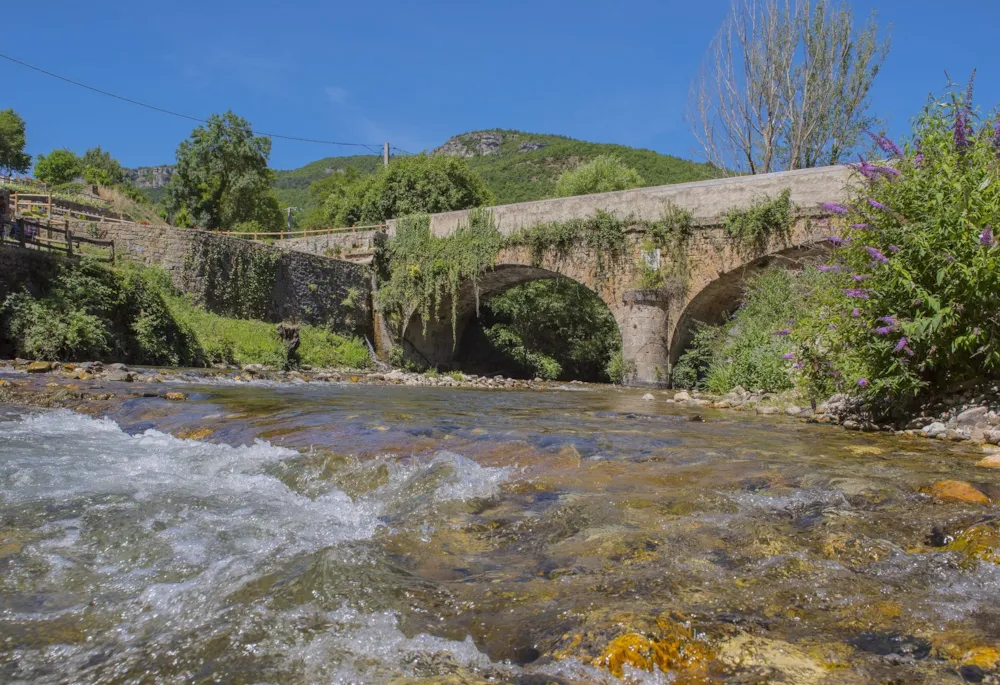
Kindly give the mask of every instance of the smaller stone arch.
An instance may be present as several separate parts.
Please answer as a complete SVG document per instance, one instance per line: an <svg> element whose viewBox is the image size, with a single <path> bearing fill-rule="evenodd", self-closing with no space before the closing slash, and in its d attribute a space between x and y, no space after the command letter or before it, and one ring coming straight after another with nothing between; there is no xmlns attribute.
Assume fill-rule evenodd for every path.
<svg viewBox="0 0 1000 685"><path fill-rule="evenodd" d="M812 243L808 245L791 247L762 256L720 274L696 292L689 295L672 328L669 346L669 361L671 369L692 341L698 323L713 325L724 322L738 306L743 294L745 280L769 268L778 267L790 269L801 269L805 264L821 262L829 252L829 247L824 243Z"/></svg>

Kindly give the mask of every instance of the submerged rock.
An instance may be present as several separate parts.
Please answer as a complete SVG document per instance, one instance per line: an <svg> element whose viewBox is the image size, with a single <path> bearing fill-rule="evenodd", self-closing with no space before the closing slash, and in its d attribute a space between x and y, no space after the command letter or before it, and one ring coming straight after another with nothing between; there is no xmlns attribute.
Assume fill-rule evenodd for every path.
<svg viewBox="0 0 1000 685"><path fill-rule="evenodd" d="M963 481L951 480L939 481L921 490L941 501L946 502L978 503L989 504L990 500L985 494L968 483Z"/></svg>
<svg viewBox="0 0 1000 685"><path fill-rule="evenodd" d="M52 363L43 361L35 361L37 362L31 362L26 368L27 373L48 373L52 368Z"/></svg>

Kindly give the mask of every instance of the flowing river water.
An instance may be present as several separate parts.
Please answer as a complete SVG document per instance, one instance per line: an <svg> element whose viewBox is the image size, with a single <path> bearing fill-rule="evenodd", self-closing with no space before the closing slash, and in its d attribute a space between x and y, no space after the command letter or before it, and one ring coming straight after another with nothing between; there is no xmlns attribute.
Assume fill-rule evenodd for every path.
<svg viewBox="0 0 1000 685"><path fill-rule="evenodd" d="M68 411L0 408L0 681L34 683L524 683L928 683L995 682L1000 651L1000 548L995 543L997 505L936 502L918 491L941 478L970 481L997 501L1000 479L960 446L855 433L773 417L686 409L641 398L641 392L586 386L526 392L327 384L285 385L186 385L187 402L135 397L98 418ZM981 545L954 545L971 528L987 535Z"/></svg>

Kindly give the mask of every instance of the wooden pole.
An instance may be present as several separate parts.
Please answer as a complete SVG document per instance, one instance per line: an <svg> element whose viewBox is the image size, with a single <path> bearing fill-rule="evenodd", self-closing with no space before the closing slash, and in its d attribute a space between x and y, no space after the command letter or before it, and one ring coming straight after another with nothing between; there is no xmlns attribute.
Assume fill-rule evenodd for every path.
<svg viewBox="0 0 1000 685"><path fill-rule="evenodd" d="M67 255L72 258L73 255L73 234L68 228L66 231Z"/></svg>

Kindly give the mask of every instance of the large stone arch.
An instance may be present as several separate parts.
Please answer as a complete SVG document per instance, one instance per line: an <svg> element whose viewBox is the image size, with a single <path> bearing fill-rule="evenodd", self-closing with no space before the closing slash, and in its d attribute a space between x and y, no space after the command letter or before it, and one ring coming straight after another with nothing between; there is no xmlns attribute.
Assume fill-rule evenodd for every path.
<svg viewBox="0 0 1000 685"><path fill-rule="evenodd" d="M502 251L493 269L486 271L474 286L471 282L463 283L458 292L454 329L452 325L452 300L450 296L443 297L435 314L426 324L418 312L411 313L401 337L404 355L419 363L440 368L449 368L454 362L457 349L457 341L461 340L470 321L477 315L477 304L514 287L537 280L567 278L580 283L596 295L610 308L621 333L623 321L621 314L614 305L613 294L606 288L595 287L595 280L587 275L591 272L570 268L573 263L588 263L585 256L564 256L534 261L523 248Z"/></svg>

